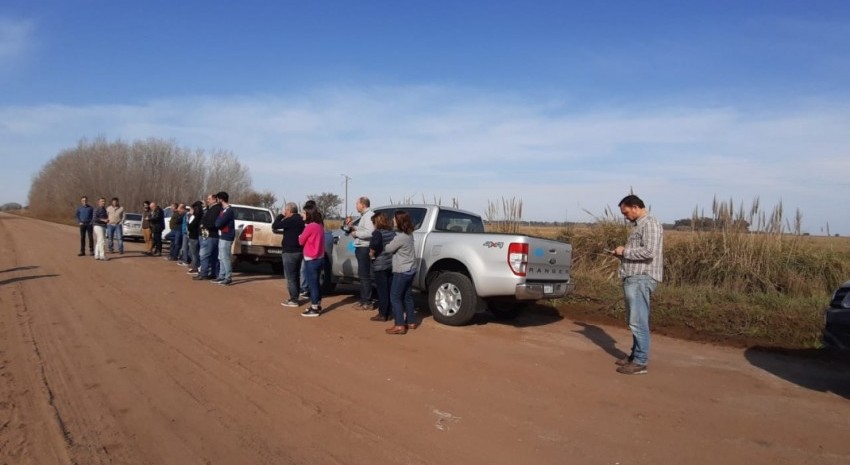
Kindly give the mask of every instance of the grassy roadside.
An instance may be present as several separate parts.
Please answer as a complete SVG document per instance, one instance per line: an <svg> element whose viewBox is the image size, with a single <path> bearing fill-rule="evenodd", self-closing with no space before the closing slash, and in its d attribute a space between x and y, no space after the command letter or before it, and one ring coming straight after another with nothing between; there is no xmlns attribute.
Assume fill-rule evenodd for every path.
<svg viewBox="0 0 850 465"><path fill-rule="evenodd" d="M660 285L653 299L652 326L654 332L695 340L742 346L756 345L790 349L819 348L823 317L822 312L835 288L850 277L850 238L830 237L812 237L779 233L755 234L744 231L722 229L700 232L665 231L665 282ZM621 220L608 219L586 228L564 229L549 235L573 244L573 276L577 283L576 293L552 303L565 317L625 326L625 311L620 284L616 274L619 261L597 251L624 243L629 229Z"/></svg>

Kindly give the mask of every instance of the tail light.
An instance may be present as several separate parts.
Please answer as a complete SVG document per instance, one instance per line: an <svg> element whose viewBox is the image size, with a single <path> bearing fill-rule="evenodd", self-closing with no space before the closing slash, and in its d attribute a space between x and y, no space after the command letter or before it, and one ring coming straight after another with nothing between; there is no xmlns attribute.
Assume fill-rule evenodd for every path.
<svg viewBox="0 0 850 465"><path fill-rule="evenodd" d="M243 241L247 241L249 242L253 240L253 227L252 225L248 225L244 227L242 232L240 236L240 240Z"/></svg>
<svg viewBox="0 0 850 465"><path fill-rule="evenodd" d="M508 250L508 263L513 273L518 276L526 276L528 264L528 255L529 245L526 243L510 243Z"/></svg>

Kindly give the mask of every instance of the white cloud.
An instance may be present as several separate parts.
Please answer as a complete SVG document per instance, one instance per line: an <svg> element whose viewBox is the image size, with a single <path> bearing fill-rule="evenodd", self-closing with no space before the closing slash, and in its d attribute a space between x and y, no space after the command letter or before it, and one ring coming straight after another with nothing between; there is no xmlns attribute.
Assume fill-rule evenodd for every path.
<svg viewBox="0 0 850 465"><path fill-rule="evenodd" d="M0 157L12 160L13 175L3 174L0 201L24 201L30 176L61 149L71 147L82 137L102 136L131 140L152 137L171 138L189 147L230 149L251 168L255 188L275 191L280 199L302 201L306 195L326 191L344 193L342 172L352 177L348 195L370 194L376 204L407 198L440 198L445 204L458 197L461 207L483 213L489 201L515 197L523 199L526 219L589 220L583 209L600 213L632 188L652 205L654 213L667 223L689 215L696 205L709 206L714 196L748 204L758 196L765 206L782 200L786 210L802 209L807 230L815 234L829 222L832 231L850 235L850 225L841 203L848 188L850 113L846 107L820 105L755 115L735 108L610 109L573 111L568 107L464 90L427 87L324 89L303 95L240 97L204 97L155 101L141 107L127 105L0 107Z"/></svg>
<svg viewBox="0 0 850 465"><path fill-rule="evenodd" d="M0 65L7 65L25 54L31 46L35 29L35 22L27 20L14 20L6 18L0 18Z"/></svg>

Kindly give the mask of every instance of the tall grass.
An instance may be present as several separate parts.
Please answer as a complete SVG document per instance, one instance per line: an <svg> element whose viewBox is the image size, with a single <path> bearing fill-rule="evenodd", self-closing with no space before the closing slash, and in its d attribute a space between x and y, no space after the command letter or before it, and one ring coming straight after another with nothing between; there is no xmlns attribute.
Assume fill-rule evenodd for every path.
<svg viewBox="0 0 850 465"><path fill-rule="evenodd" d="M512 234L520 232L520 228L522 224L523 201L514 197L510 199L506 199L503 197L500 202L496 202L488 201L488 205L485 213L485 217L487 221L487 229L489 232L510 233Z"/></svg>

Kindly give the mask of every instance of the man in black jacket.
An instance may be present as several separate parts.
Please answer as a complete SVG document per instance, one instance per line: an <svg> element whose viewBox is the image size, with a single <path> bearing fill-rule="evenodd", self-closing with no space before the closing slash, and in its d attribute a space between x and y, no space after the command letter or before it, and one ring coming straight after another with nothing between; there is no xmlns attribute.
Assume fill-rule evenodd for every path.
<svg viewBox="0 0 850 465"><path fill-rule="evenodd" d="M202 228L200 238L200 265L198 275L192 279L201 280L209 280L216 279L219 273L218 252L218 246L219 232L215 222L221 211L221 207L215 194L209 194L207 198L207 207L203 215L201 223Z"/></svg>
<svg viewBox="0 0 850 465"><path fill-rule="evenodd" d="M281 304L288 307L295 307L299 306L300 271L303 258L303 248L299 243L298 237L303 232L305 225L302 217L298 213L297 203L289 202L284 206L284 212L275 219L272 228L275 233L282 233L282 261L289 294L289 299Z"/></svg>
<svg viewBox="0 0 850 465"><path fill-rule="evenodd" d="M162 234L164 230L164 211L160 208L156 202L151 202L150 206L151 208L150 218L149 220L153 243L153 250L151 255L156 256L161 256L162 246Z"/></svg>
<svg viewBox="0 0 850 465"><path fill-rule="evenodd" d="M191 267L187 273L192 274L198 273L199 269L199 241L201 224L203 212L202 207L203 203L200 201L196 201L191 206L191 215L189 212L191 219L188 225L188 253L191 258Z"/></svg>

